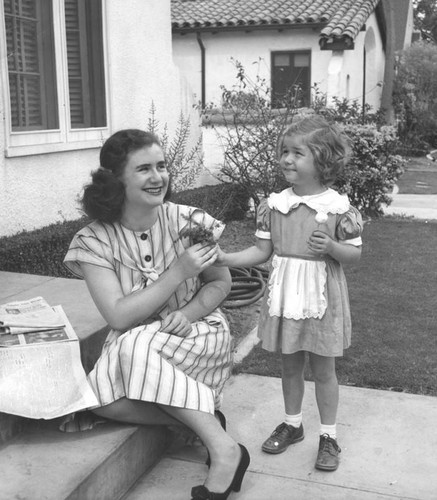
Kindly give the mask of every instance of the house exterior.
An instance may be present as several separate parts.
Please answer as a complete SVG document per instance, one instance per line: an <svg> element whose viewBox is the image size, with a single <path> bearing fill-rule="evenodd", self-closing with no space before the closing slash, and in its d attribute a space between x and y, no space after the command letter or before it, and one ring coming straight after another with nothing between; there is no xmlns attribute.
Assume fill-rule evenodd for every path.
<svg viewBox="0 0 437 500"><path fill-rule="evenodd" d="M153 101L156 110L156 118L162 127L167 124L171 136L181 111L187 115L192 112L192 94L184 83L172 59L171 20L170 0L25 0L3 0L0 6L0 237L81 216L77 200L84 184L88 182L90 172L99 166L99 148L107 137L120 128L147 128Z"/></svg>
<svg viewBox="0 0 437 500"><path fill-rule="evenodd" d="M298 84L303 91L302 106L311 102L311 90L314 85L327 97L328 103L335 97L357 100L361 104L369 104L375 111L382 105L391 108L391 95L395 50L401 49L410 43L413 24L412 7L410 0L263 0L172 0L172 23L174 59L189 82L200 102L221 105L221 84L230 89L236 82L236 71L230 57L241 62L247 74L254 80L257 75L269 82L272 93L272 105L280 107L281 97L289 87Z"/></svg>
<svg viewBox="0 0 437 500"><path fill-rule="evenodd" d="M222 84L229 91L237 82L237 71L232 59L241 63L247 75L253 82L263 78L271 90L272 107L281 107L281 100L288 89L298 84L302 92L300 106L307 106L311 101L316 85L320 95L326 95L328 106L335 97L355 100L361 105L370 105L373 110L384 109L388 120L393 120L391 99L394 75L395 53L411 43L413 24L412 0L176 0L171 1L174 60L193 89L198 103L221 107ZM213 129L204 126L203 135L205 172L200 180L204 185L217 183L215 174L223 163L223 149L217 136L221 134L220 127Z"/></svg>

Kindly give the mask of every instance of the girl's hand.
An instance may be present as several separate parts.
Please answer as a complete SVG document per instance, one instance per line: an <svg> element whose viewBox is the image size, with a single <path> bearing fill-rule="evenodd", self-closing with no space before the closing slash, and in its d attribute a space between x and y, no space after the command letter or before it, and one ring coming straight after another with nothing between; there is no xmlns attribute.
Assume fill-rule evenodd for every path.
<svg viewBox="0 0 437 500"><path fill-rule="evenodd" d="M216 266L224 266L226 265L225 262L226 253L222 250L218 244L216 246L216 253L217 257L215 263Z"/></svg>
<svg viewBox="0 0 437 500"><path fill-rule="evenodd" d="M309 239L308 244L308 248L313 252L320 255L330 254L332 250L333 246L333 240L325 233L319 230L315 230L312 234Z"/></svg>
<svg viewBox="0 0 437 500"><path fill-rule="evenodd" d="M177 270L182 273L183 279L191 278L196 276L215 262L217 258L217 253L216 246L209 245L204 243L199 243L190 247L180 256L175 265Z"/></svg>
<svg viewBox="0 0 437 500"><path fill-rule="evenodd" d="M161 331L163 332L182 337L184 337L190 334L192 330L192 325L181 311L174 311L167 316L162 322L161 327Z"/></svg>

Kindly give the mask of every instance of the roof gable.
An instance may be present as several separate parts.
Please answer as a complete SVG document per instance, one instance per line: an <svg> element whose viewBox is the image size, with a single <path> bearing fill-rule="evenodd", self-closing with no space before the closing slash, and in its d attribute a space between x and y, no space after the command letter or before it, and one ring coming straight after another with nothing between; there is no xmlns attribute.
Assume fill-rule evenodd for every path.
<svg viewBox="0 0 437 500"><path fill-rule="evenodd" d="M321 39L348 39L353 41L380 0L258 0L171 0L172 27L174 32L183 32L211 30L217 31L227 29L259 29L269 27L283 29L319 25Z"/></svg>

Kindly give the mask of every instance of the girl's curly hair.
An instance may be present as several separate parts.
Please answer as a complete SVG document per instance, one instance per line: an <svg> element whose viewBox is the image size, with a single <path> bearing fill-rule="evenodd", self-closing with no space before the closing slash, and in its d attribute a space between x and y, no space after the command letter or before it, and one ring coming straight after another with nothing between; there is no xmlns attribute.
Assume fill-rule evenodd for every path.
<svg viewBox="0 0 437 500"><path fill-rule="evenodd" d="M100 151L100 167L91 174L91 183L85 186L81 201L84 212L91 218L104 222L111 223L120 219L125 196L125 187L120 178L128 161L128 156L132 152L155 144L162 147L158 137L152 133L136 129L124 129L115 133L106 140ZM166 200L170 195L170 190L167 191Z"/></svg>
<svg viewBox="0 0 437 500"><path fill-rule="evenodd" d="M328 122L324 117L314 114L305 117L296 119L285 130L281 136L278 145L278 156L280 157L285 137L296 135L302 137L304 143L310 150L314 159L314 164L319 174L321 183L328 186L333 184L342 172L349 160L351 152L350 141L346 134L335 124Z"/></svg>

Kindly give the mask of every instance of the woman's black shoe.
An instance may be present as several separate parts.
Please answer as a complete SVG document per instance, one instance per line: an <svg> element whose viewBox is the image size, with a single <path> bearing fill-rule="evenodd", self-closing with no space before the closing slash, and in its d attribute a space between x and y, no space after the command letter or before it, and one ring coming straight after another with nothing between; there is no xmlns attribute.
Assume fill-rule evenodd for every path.
<svg viewBox="0 0 437 500"><path fill-rule="evenodd" d="M226 431L226 419L223 413L219 410L215 410L215 416L218 417L219 420L222 428Z"/></svg>
<svg viewBox="0 0 437 500"><path fill-rule="evenodd" d="M219 418L218 419L220 423L222 428L226 431L226 419L223 413L219 410L215 410L215 416ZM208 468L210 467L210 462L211 464L209 453L207 450L207 457L206 462L205 462Z"/></svg>
<svg viewBox="0 0 437 500"><path fill-rule="evenodd" d="M203 484L192 488L191 492L192 498L191 500L226 500L232 491L238 492L240 491L242 482L245 474L250 462L250 457L248 451L243 445L239 444L241 451L241 456L240 461L230 485L223 493L210 492Z"/></svg>

